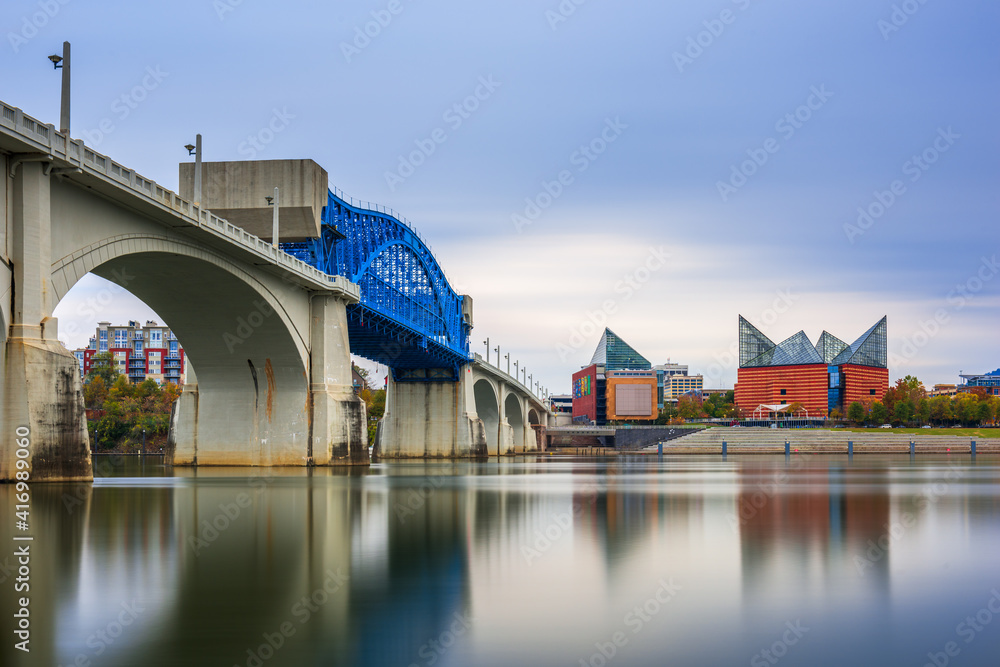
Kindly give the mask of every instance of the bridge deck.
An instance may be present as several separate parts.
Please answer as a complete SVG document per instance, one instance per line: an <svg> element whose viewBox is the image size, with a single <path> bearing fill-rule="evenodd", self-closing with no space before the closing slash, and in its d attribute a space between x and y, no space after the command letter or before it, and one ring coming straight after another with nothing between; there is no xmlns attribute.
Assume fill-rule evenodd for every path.
<svg viewBox="0 0 1000 667"><path fill-rule="evenodd" d="M147 178L84 145L83 141L72 139L26 114L19 108L0 102L0 149L13 154L12 163L22 160L50 162L54 171L103 195L126 204L138 212L176 231L198 239L207 245L225 251L310 290L338 293L353 304L360 300L360 288L342 276L328 275L204 209L197 206Z"/></svg>

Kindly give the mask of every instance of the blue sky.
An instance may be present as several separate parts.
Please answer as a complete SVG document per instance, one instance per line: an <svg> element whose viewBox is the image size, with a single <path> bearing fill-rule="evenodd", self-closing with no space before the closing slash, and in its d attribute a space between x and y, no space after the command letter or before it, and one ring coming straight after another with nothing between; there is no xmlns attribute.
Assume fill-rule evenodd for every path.
<svg viewBox="0 0 1000 667"><path fill-rule="evenodd" d="M737 375L730 354L741 313L777 342L802 329L815 341L823 329L851 342L883 315L888 315L891 379L912 372L929 384L956 381L958 371L984 372L1000 366L998 183L998 5L971 1L801 3L751 0L672 3L514 0L474 2L373 1L346 3L211 0L146 3L12 0L3 5L0 98L45 121L58 122L59 77L45 58L70 40L74 57L73 135L171 189L177 186L177 162L188 159L181 146L204 134L205 160L312 158L327 169L332 184L357 198L383 203L405 214L430 242L457 290L475 297L474 350L488 335L554 392L568 391L570 373L589 361L603 321L656 364L671 359L706 374L706 384L731 386ZM79 284L56 310L67 345L82 345L97 319L145 318L148 310L118 290L95 310L80 305L109 288L92 276ZM438 129L445 138L411 172L399 166ZM262 133L277 113L282 131Z"/></svg>

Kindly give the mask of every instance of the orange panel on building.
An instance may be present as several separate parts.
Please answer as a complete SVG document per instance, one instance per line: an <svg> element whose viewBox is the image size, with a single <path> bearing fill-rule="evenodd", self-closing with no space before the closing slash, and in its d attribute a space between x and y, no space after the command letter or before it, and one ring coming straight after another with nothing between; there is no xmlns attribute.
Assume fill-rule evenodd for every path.
<svg viewBox="0 0 1000 667"><path fill-rule="evenodd" d="M654 420L658 416L657 403L657 381L655 375L644 377L615 377L613 372L608 372L606 389L607 403L607 420Z"/></svg>
<svg viewBox="0 0 1000 667"><path fill-rule="evenodd" d="M736 403L747 415L763 403L771 405L801 403L812 417L826 415L828 410L828 387L829 381L828 366L824 364L803 365L775 366L739 369L735 393Z"/></svg>
<svg viewBox="0 0 1000 667"><path fill-rule="evenodd" d="M843 404L845 408L854 402L868 402L881 401L888 390L889 379L887 374L889 369L848 364L841 366L844 383L844 395Z"/></svg>

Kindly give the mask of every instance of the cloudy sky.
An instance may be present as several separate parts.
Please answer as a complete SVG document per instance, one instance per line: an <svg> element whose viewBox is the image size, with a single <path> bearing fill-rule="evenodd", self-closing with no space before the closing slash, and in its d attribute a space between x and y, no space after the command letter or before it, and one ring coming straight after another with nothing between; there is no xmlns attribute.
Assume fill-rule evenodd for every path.
<svg viewBox="0 0 1000 667"><path fill-rule="evenodd" d="M733 386L738 313L777 342L803 329L814 342L824 328L850 343L884 314L889 322L891 379L914 373L927 384L957 381L957 372L984 372L1000 366L998 95L1000 5L984 1L850 0L834 3L745 0L682 2L576 0L285 2L254 0L179 0L162 3L7 0L0 11L5 42L0 48L0 98L47 122L58 122L59 77L45 57L73 43L73 136L173 190L184 145L203 133L205 160L313 158L329 172L330 182L356 198L380 202L406 214L429 241L457 290L475 298L473 349L482 352L487 335L554 392L568 392L571 373L588 362L604 323L653 361L686 363L712 386ZM82 346L98 319L150 318L148 307L90 276L56 310L67 345Z"/></svg>

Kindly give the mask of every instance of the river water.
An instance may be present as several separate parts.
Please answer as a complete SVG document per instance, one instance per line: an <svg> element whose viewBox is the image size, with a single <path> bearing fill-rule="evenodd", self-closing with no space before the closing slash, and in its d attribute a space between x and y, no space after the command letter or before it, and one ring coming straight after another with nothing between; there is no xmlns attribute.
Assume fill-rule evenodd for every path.
<svg viewBox="0 0 1000 667"><path fill-rule="evenodd" d="M31 654L13 650L11 613L4 613L3 665L204 665L258 667L277 665L594 665L1000 665L1000 457L922 457L778 457L572 459L544 456L475 463L383 463L367 469L169 469L156 459L95 462L99 476L92 485L31 485ZM14 609L12 548L0 555L3 610ZM16 529L4 517L0 537L9 546ZM13 488L0 488L7 509L14 507Z"/></svg>

